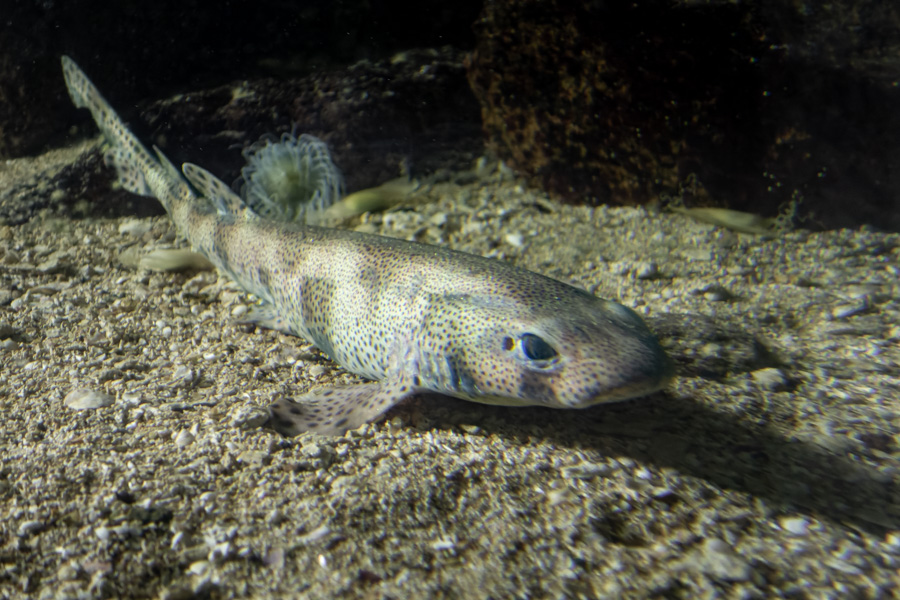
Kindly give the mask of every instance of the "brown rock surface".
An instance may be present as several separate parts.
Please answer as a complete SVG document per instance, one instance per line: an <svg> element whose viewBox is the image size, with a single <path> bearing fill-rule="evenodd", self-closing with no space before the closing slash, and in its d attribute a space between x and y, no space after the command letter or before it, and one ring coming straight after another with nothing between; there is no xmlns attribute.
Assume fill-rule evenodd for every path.
<svg viewBox="0 0 900 600"><path fill-rule="evenodd" d="M335 3L260 2L255 0L234 0L223 3L193 3L176 0L116 3L99 0L69 0L65 2L38 0L17 0L0 3L0 157L11 158L36 153L49 144L58 144L74 113L59 75L59 56L66 53L91 71L96 83L121 110L141 99L162 98L183 90L205 89L244 78L254 79L266 75L291 78L312 72L334 70L362 59L378 59L409 48L449 45L468 47L471 43L471 24L480 5L471 0L462 0L449 11L437 0L427 0L413 4L392 0L374 3L364 0Z"/></svg>
<svg viewBox="0 0 900 600"><path fill-rule="evenodd" d="M400 175L401 164L415 174L443 168L467 168L483 149L477 104L466 83L461 52L447 48L439 50L409 51L379 62L362 61L345 69L285 80L265 79L235 83L155 102L141 112L137 129L162 148L176 164L202 157L203 164L228 183L238 177L245 161L240 150L266 134L279 134L292 129L317 136L329 145L333 158L344 174L349 191L375 186Z"/></svg>
<svg viewBox="0 0 900 600"><path fill-rule="evenodd" d="M894 199L900 195L900 180L893 172L891 159L900 151L900 121L896 116L900 62L896 59L900 24L897 10L874 2L836 2L821 10L780 2L603 2L569 3L556 0L500 1L487 4L477 27L479 40L469 63L469 79L480 101L489 145L514 168L558 196L577 202L648 203L665 194L680 194L688 181L699 180L698 201L772 215L788 200L802 198L818 224L827 226L865 222L891 227L900 226Z"/></svg>

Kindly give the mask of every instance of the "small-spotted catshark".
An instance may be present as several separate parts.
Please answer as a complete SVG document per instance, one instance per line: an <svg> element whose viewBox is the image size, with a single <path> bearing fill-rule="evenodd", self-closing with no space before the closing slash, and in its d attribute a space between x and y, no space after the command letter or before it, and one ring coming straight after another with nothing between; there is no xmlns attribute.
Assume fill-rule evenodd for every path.
<svg viewBox="0 0 900 600"><path fill-rule="evenodd" d="M314 391L296 401L278 400L269 407L271 426L288 436L309 431L335 435L375 419L396 403L418 391L432 391L481 403L576 408L645 395L663 388L672 375L671 363L656 339L635 311L558 281L499 261L437 247L357 232L268 221L253 213L228 186L204 169L186 162L180 172L156 147L152 155L129 130L73 60L61 58L67 88L76 106L88 108L111 146L106 158L116 167L121 184L132 193L156 197L193 248L260 301L247 319L256 324L307 339L347 370L374 382Z"/></svg>

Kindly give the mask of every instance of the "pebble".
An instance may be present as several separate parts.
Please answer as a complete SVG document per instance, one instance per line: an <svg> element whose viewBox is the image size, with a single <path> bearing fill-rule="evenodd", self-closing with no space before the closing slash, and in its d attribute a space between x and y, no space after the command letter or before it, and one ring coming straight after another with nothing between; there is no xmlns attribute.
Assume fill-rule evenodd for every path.
<svg viewBox="0 0 900 600"><path fill-rule="evenodd" d="M714 260L714 256L711 250L703 248L698 248L694 249L687 249L682 252L682 255L689 260L706 262Z"/></svg>
<svg viewBox="0 0 900 600"><path fill-rule="evenodd" d="M126 407L131 408L139 406L143 399L141 392L126 392L122 394L122 400Z"/></svg>
<svg viewBox="0 0 900 600"><path fill-rule="evenodd" d="M331 533L330 528L326 525L322 525L305 534L296 537L295 539L298 543L305 544L313 543L322 539Z"/></svg>
<svg viewBox="0 0 900 600"><path fill-rule="evenodd" d="M760 388L769 391L781 391L786 389L788 385L788 381L784 374L780 369L774 368L765 368L753 372L752 377L755 384Z"/></svg>
<svg viewBox="0 0 900 600"><path fill-rule="evenodd" d="M6 322L0 322L0 339L4 339L9 338L15 336L18 332L13 326Z"/></svg>
<svg viewBox="0 0 900 600"><path fill-rule="evenodd" d="M178 548L185 539L185 533L182 531L177 531L174 535L172 541L170 545L170 549L174 550Z"/></svg>
<svg viewBox="0 0 900 600"><path fill-rule="evenodd" d="M283 568L285 561L285 553L284 548L272 548L263 558L263 564L269 567L277 569Z"/></svg>
<svg viewBox="0 0 900 600"><path fill-rule="evenodd" d="M522 234L514 233L504 235L505 241L510 245L516 248L521 248L524 244L524 238Z"/></svg>
<svg viewBox="0 0 900 600"><path fill-rule="evenodd" d="M634 474L636 478L643 480L649 480L653 478L653 474L647 469L641 466Z"/></svg>
<svg viewBox="0 0 900 600"><path fill-rule="evenodd" d="M824 561L824 564L837 571L851 575L862 575L863 571L858 567L848 562L835 558L829 558Z"/></svg>
<svg viewBox="0 0 900 600"><path fill-rule="evenodd" d="M637 278L642 280L653 279L660 276L660 272L657 263L650 261L638 263L635 268L635 275Z"/></svg>
<svg viewBox="0 0 900 600"><path fill-rule="evenodd" d="M268 463L269 458L268 454L262 451L245 450L237 456L237 460L242 463L255 466L262 466Z"/></svg>
<svg viewBox="0 0 900 600"><path fill-rule="evenodd" d="M142 535L142 531L140 528L131 526L126 524L125 524L114 527L111 531L121 538L139 537Z"/></svg>
<svg viewBox="0 0 900 600"><path fill-rule="evenodd" d="M210 565L209 561L204 560L192 563L188 568L186 572L192 575L202 576L204 574L209 571L211 565Z"/></svg>
<svg viewBox="0 0 900 600"><path fill-rule="evenodd" d="M195 441L195 437L190 431L186 430L182 430L176 437L174 441L177 447L185 447L189 445Z"/></svg>
<svg viewBox="0 0 900 600"><path fill-rule="evenodd" d="M317 459L319 462L316 468L326 468L335 462L337 454L334 448L327 444L310 443L303 446L301 452L305 457L310 458Z"/></svg>
<svg viewBox="0 0 900 600"><path fill-rule="evenodd" d="M801 517L782 517L779 521L781 528L795 536L804 536L808 534L810 525L810 521L808 519Z"/></svg>
<svg viewBox="0 0 900 600"><path fill-rule="evenodd" d="M605 464L590 463L585 462L578 464L561 468L561 475L567 479L590 479L597 476L603 476L609 474L610 470L609 466Z"/></svg>
<svg viewBox="0 0 900 600"><path fill-rule="evenodd" d="M722 285L714 284L710 285L706 285L692 293L696 295L702 295L707 300L714 302L719 302L728 301L734 299L735 295Z"/></svg>
<svg viewBox="0 0 900 600"><path fill-rule="evenodd" d="M254 429L263 425L268 421L269 415L267 410L261 407L253 406L241 406L234 410L230 418L231 426L248 429Z"/></svg>
<svg viewBox="0 0 900 600"><path fill-rule="evenodd" d="M195 381L195 374L193 370L187 366L181 365L176 368L172 376L173 383L176 385L191 386Z"/></svg>
<svg viewBox="0 0 900 600"><path fill-rule="evenodd" d="M68 393L64 399L64 404L70 408L77 410L93 409L102 408L114 404L115 398L108 394L87 388L76 388Z"/></svg>
<svg viewBox="0 0 900 600"><path fill-rule="evenodd" d="M21 259L18 253L10 249L7 249L3 257L3 262L8 265L12 265L20 263Z"/></svg>
<svg viewBox="0 0 900 600"><path fill-rule="evenodd" d="M831 310L831 317L836 320L846 319L866 312L871 308L867 299L862 299L862 300L852 303L838 305Z"/></svg>
<svg viewBox="0 0 900 600"><path fill-rule="evenodd" d="M455 542L452 539L443 539L437 540L431 543L432 549L436 551L447 550L453 550L456 546Z"/></svg>
<svg viewBox="0 0 900 600"><path fill-rule="evenodd" d="M181 584L176 584L164 590L159 596L160 600L191 600L195 598L194 592L189 586Z"/></svg>
<svg viewBox="0 0 900 600"><path fill-rule="evenodd" d="M59 568L57 572L57 576L58 580L63 581L71 581L77 579L79 575L79 571L74 565L66 564Z"/></svg>
<svg viewBox="0 0 900 600"><path fill-rule="evenodd" d="M120 224L117 231L121 234L126 234L139 237L150 231L152 227L151 223L149 222L136 219L130 219Z"/></svg>
<svg viewBox="0 0 900 600"><path fill-rule="evenodd" d="M54 274L62 272L67 268L68 264L61 261L59 256L54 255L41 263L35 269L42 274Z"/></svg>
<svg viewBox="0 0 900 600"><path fill-rule="evenodd" d="M124 373L118 369L113 368L111 369L105 369L100 372L97 376L97 381L101 383L109 381L116 380L120 379L124 377Z"/></svg>
<svg viewBox="0 0 900 600"><path fill-rule="evenodd" d="M215 544L210 550L208 557L209 562L220 563L224 562L232 556L233 550L231 543L227 541L223 541Z"/></svg>
<svg viewBox="0 0 900 600"><path fill-rule="evenodd" d="M44 529L44 525L41 521L35 520L28 520L20 524L17 530L17 535L20 537L26 537L39 532Z"/></svg>
<svg viewBox="0 0 900 600"><path fill-rule="evenodd" d="M273 508L266 516L265 521L267 525L274 526L286 521L288 518L277 508Z"/></svg>
<svg viewBox="0 0 900 600"><path fill-rule="evenodd" d="M550 506L558 506L566 502L570 502L574 500L575 496L571 490L567 488L563 488L555 490L550 490L547 494L547 501Z"/></svg>
<svg viewBox="0 0 900 600"><path fill-rule="evenodd" d="M727 543L720 539L710 538L704 543L698 557L698 566L701 571L712 578L725 581L747 581L751 574L751 568L748 562L734 551Z"/></svg>

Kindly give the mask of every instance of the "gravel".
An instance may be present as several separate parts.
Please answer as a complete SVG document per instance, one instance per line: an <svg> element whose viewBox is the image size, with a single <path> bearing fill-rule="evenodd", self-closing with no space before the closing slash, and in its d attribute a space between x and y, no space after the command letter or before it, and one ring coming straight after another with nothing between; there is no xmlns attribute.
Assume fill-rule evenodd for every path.
<svg viewBox="0 0 900 600"><path fill-rule="evenodd" d="M268 402L318 386L359 382L301 339L234 323L252 299L212 271L154 272L140 269L135 258L155 249L182 247L166 217L107 219L88 210L79 218L45 211L18 225L0 225L0 598L380 597L531 598L623 597L886 598L900 594L900 237L866 229L750 236L647 209L561 206L510 177L507 169L483 169L422 186L408 202L384 214L365 215L345 226L460 249L516 263L635 307L659 334L678 365L679 377L667 391L651 397L577 412L486 406L425 394L390 411L385 419L335 438L306 435L288 440L261 426ZM39 178L42 161L29 158L27 178ZM0 176L8 181L23 169L6 169Z"/></svg>

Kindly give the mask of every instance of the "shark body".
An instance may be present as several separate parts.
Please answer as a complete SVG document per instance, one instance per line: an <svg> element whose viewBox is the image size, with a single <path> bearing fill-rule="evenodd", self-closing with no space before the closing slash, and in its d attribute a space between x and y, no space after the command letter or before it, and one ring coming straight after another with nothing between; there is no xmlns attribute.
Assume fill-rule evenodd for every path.
<svg viewBox="0 0 900 600"><path fill-rule="evenodd" d="M271 425L287 436L309 431L335 435L377 418L396 403L418 391L427 390L473 401L496 404L578 408L650 394L664 387L672 375L671 362L643 321L630 309L558 281L503 262L433 246L362 233L265 220L252 212L228 186L204 169L186 162L180 171L156 148L152 154L129 130L73 60L62 57L65 80L75 106L88 108L112 147L106 157L116 166L121 184L134 193L156 197L195 250L262 302L247 320L309 340L347 370L372 382L314 391L297 400L279 400L269 407Z"/></svg>

